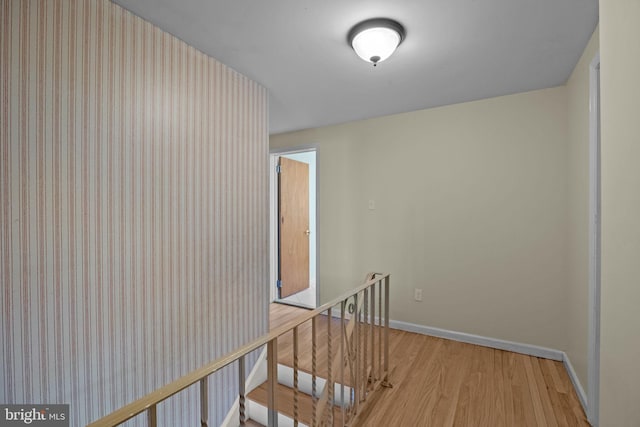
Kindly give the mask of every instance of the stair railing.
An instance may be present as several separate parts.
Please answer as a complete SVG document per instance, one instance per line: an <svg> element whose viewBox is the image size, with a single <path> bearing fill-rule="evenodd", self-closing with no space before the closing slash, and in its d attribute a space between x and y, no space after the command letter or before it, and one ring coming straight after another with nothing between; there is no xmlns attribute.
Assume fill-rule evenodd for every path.
<svg viewBox="0 0 640 427"><path fill-rule="evenodd" d="M300 347L299 328L306 322L311 321L312 337L311 347L312 405L311 426L357 425L358 418L368 397L380 387L391 387L389 379L389 306L390 274L370 273L363 284L340 297L292 320L286 324L224 356L164 386L96 421L86 427L115 427L145 412L148 427L158 427L157 405L196 383L200 383L200 400L201 426L209 427L208 396L208 377L234 362L238 362L239 403L238 414L238 425L246 424L245 356L266 345L267 353L268 427L278 427L277 392L278 339L289 332L293 333L293 386L294 426L300 423L298 403L300 391L298 385ZM318 390L319 367L326 363L326 376L322 390ZM319 349L318 337L321 331L326 337L326 350ZM335 420L334 409L337 405L340 419ZM334 396L338 387L340 396Z"/></svg>

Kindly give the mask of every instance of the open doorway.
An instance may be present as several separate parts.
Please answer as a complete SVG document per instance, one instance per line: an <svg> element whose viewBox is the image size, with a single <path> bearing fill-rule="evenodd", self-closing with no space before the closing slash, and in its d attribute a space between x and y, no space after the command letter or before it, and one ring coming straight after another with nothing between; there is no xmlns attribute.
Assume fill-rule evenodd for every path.
<svg viewBox="0 0 640 427"><path fill-rule="evenodd" d="M270 238L271 257L270 280L271 300L303 307L315 308L319 300L319 289L317 275L317 155L315 146L295 149L271 150L270 157Z"/></svg>

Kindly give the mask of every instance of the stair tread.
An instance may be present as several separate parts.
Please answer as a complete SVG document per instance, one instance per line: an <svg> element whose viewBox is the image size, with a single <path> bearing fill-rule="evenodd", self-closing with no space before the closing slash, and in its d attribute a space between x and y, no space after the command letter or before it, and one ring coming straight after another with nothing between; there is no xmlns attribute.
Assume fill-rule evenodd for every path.
<svg viewBox="0 0 640 427"><path fill-rule="evenodd" d="M328 345L327 347L329 324L331 329L332 361L340 352L342 339L340 318L332 318L329 323L327 315L319 315L317 323L317 340L318 344L316 356L316 375L325 379L328 375ZM312 342L312 324L310 320L298 325L298 338L300 350L298 354L298 369L309 374L313 373ZM278 337L278 363L293 368L293 332L290 331ZM349 364L345 359L344 364L344 376L343 383L347 386L353 386L350 375L351 369ZM374 341L379 347L382 339L380 328L376 325L373 336ZM362 331L370 341L371 337L371 329L363 327ZM376 373L381 371L380 358L375 361L377 366ZM339 374L335 370L334 375Z"/></svg>
<svg viewBox="0 0 640 427"><path fill-rule="evenodd" d="M278 412L293 418L294 414L293 408L294 394L294 389L282 384L277 384L277 406ZM298 392L298 417L300 422L305 424L310 425L312 417L312 400L311 396L302 392ZM268 402L267 383L265 382L252 391L246 397L266 407ZM334 425L339 427L342 418L341 407L333 405L334 419Z"/></svg>
<svg viewBox="0 0 640 427"><path fill-rule="evenodd" d="M251 419L247 420L246 420L244 425L246 426L253 427L266 427L261 424Z"/></svg>

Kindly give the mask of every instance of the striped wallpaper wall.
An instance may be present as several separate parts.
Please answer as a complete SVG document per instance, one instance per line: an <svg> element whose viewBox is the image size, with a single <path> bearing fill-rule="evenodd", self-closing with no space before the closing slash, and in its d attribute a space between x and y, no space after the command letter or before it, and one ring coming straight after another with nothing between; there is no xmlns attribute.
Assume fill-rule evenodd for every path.
<svg viewBox="0 0 640 427"><path fill-rule="evenodd" d="M2 0L0 8L0 225L1 336L0 403L71 403L71 426L84 425L264 333L267 329L268 275L268 134L266 89L106 0ZM200 425L196 388L161 406L160 423L167 426ZM214 379L220 391L210 397L215 424L232 403L237 373L233 369Z"/></svg>

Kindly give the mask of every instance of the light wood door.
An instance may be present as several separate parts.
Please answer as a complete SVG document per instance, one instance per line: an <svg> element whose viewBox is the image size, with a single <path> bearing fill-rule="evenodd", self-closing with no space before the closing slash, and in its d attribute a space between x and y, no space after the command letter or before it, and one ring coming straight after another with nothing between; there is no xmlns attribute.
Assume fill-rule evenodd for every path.
<svg viewBox="0 0 640 427"><path fill-rule="evenodd" d="M278 174L279 196L278 204L279 222L279 262L280 298L284 298L309 288L309 165L305 163L286 158L280 156L279 161L280 174Z"/></svg>

